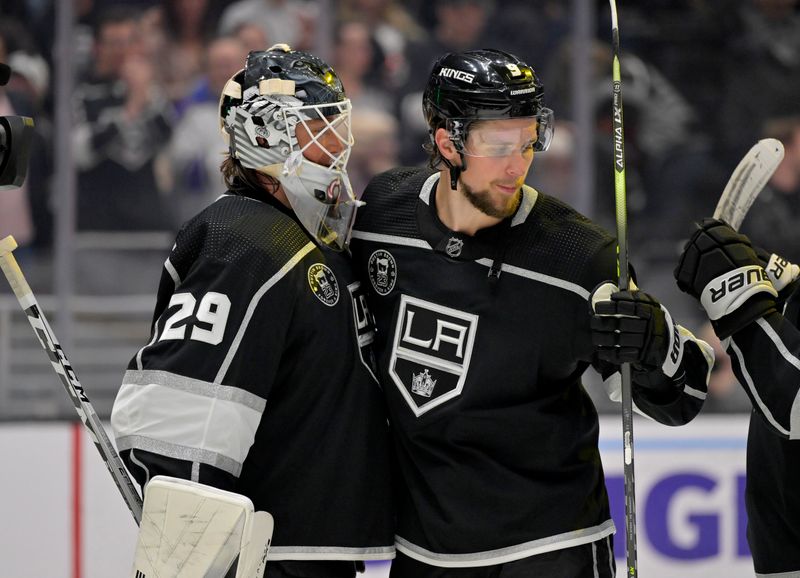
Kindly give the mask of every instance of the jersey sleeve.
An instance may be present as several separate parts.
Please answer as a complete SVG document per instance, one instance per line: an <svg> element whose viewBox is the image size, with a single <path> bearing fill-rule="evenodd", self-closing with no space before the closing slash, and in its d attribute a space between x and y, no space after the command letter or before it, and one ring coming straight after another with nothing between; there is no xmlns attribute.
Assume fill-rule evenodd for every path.
<svg viewBox="0 0 800 578"><path fill-rule="evenodd" d="M764 421L770 431L783 438L795 440L800 439L800 331L797 326L797 315L787 310L786 314L772 313L752 323L732 336L727 343L727 351L731 357L733 369L740 383L749 397L756 412Z"/></svg>
<svg viewBox="0 0 800 578"><path fill-rule="evenodd" d="M297 294L293 272L297 263L313 248L313 243L286 259L266 257L253 248L199 255L187 269L175 249L165 265L151 339L130 361L112 411L112 424L122 456L141 484L161 473L195 480L228 489L241 472L242 465L253 443L285 349L290 348L288 332Z"/></svg>

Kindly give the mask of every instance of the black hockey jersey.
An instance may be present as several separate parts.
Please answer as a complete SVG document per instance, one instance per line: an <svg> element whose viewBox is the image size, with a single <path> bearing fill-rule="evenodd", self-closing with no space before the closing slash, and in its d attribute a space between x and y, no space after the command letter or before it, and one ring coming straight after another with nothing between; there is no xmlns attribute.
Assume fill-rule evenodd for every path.
<svg viewBox="0 0 800 578"><path fill-rule="evenodd" d="M733 335L727 345L735 374L750 398L755 411L751 415L748 437L745 499L748 516L748 539L757 576L800 576L800 329L800 292L795 291L783 314L770 314Z"/></svg>
<svg viewBox="0 0 800 578"><path fill-rule="evenodd" d="M348 256L317 247L293 218L273 204L228 193L183 226L164 268L156 305L151 339L131 360L112 412L112 424L126 464L141 483L158 473L188 478L249 496L257 509L270 512L276 521L270 560L363 560L393 558L394 519L390 506L389 440L383 397L370 367L370 345L374 332L359 282L354 278Z"/></svg>
<svg viewBox="0 0 800 578"><path fill-rule="evenodd" d="M400 493L397 549L414 558L435 566L484 566L596 541L613 532L598 446L598 420L596 411L579 378L594 360L590 332L590 291L602 281L616 279L615 239L561 202L524 186L521 205L512 217L471 237L448 230L436 216L434 195L439 174L419 169L396 169L375 177L367 188L351 242L356 270L370 291L370 308L377 320L376 350L405 488ZM642 388L634 387L635 405L663 423L682 424L694 418L703 403L708 366L694 343L689 342L683 364L689 369L688 385L656 404Z"/></svg>

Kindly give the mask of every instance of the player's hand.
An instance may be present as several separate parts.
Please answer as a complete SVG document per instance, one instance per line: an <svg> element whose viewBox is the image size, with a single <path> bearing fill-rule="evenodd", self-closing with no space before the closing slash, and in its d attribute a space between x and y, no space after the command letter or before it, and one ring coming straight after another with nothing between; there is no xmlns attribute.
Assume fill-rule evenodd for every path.
<svg viewBox="0 0 800 578"><path fill-rule="evenodd" d="M704 219L684 247L679 263L674 272L678 287L683 291L700 300L719 338L725 339L775 308L777 292L770 280L749 239L736 231L723 221L715 219Z"/></svg>
<svg viewBox="0 0 800 578"><path fill-rule="evenodd" d="M595 288L590 298L593 312L591 323L592 338L599 359L615 364L629 362L636 370L650 372L658 370L672 378L681 362L682 342L669 314L653 296L639 290L619 291L616 285L608 281Z"/></svg>

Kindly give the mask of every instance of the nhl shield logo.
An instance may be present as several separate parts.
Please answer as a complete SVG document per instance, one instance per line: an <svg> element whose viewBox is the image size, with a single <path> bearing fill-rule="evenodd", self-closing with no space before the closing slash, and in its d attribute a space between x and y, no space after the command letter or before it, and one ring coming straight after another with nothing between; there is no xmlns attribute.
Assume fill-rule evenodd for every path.
<svg viewBox="0 0 800 578"><path fill-rule="evenodd" d="M394 288L397 276L397 267L396 262L392 254L385 250L379 249L372 253L368 262L368 275L371 283L375 291L380 295L384 296L391 292Z"/></svg>
<svg viewBox="0 0 800 578"><path fill-rule="evenodd" d="M314 263L308 270L307 276L310 288L316 297L323 303L328 306L335 306L339 299L339 288L337 280L331 269L327 266L321 263Z"/></svg>
<svg viewBox="0 0 800 578"><path fill-rule="evenodd" d="M389 368L389 373L394 383L414 414L418 417L436 407L459 396L462 392L469 368L478 322L478 316L402 294L400 302Z"/></svg>
<svg viewBox="0 0 800 578"><path fill-rule="evenodd" d="M462 239L455 237L450 237L447 242L445 250L447 255L453 258L458 257L461 253L463 248L464 242Z"/></svg>

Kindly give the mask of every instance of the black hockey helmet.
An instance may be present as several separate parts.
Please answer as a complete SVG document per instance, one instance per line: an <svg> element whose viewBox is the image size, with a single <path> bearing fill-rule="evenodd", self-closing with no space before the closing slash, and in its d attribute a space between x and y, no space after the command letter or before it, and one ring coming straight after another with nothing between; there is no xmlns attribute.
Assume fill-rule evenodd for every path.
<svg viewBox="0 0 800 578"><path fill-rule="evenodd" d="M457 118L483 119L514 118L524 116L536 116L542 108L542 85L532 68L513 55L499 50L486 49L444 54L433 66L423 98L423 107L429 126L438 119Z"/></svg>
<svg viewBox="0 0 800 578"><path fill-rule="evenodd" d="M533 148L537 151L547 150L553 135L553 111L543 105L543 87L533 68L512 54L496 49L481 49L447 54L438 59L433 66L423 97L423 110L428 124L432 149L434 153L433 165L443 160L438 153L434 140L434 133L439 128L446 128L456 148L462 155L462 168L452 166L446 161L451 170L451 181L454 189L460 170L466 170L463 153L470 125L476 121L534 117L538 124L538 136Z"/></svg>
<svg viewBox="0 0 800 578"><path fill-rule="evenodd" d="M543 108L543 87L533 69L514 55L495 49L483 49L447 54L436 61L431 72L423 97L423 109L429 126L434 126L449 118L470 119L499 119L523 117L536 117Z"/></svg>
<svg viewBox="0 0 800 578"><path fill-rule="evenodd" d="M225 118L230 107L240 104L248 91L259 87L261 81L273 79L286 80L294 82L294 96L305 104L312 105L341 102L347 98L342 83L331 66L321 59L309 53L290 49L287 45L277 44L266 51L252 51L248 54L244 68L232 78L241 86L241 95L223 95L220 113L221 118Z"/></svg>

